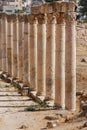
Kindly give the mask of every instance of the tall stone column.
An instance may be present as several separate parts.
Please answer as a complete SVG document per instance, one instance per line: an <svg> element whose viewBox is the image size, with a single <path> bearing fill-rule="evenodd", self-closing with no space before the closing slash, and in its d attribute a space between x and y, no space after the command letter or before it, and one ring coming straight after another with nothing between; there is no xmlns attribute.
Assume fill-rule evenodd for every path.
<svg viewBox="0 0 87 130"><path fill-rule="evenodd" d="M38 25L37 19L32 19L31 17L30 26L30 87L32 90L36 90L37 88L37 23Z"/></svg>
<svg viewBox="0 0 87 130"><path fill-rule="evenodd" d="M2 27L2 23L1 25L2 21L1 23L2 19L2 16L0 14L0 72L2 69L2 54L1 43L1 39Z"/></svg>
<svg viewBox="0 0 87 130"><path fill-rule="evenodd" d="M19 16L18 19L18 79L19 81L23 81L23 40L24 36L23 38L24 34L24 29L23 31L24 27L23 29L24 26L23 25L24 21L23 16Z"/></svg>
<svg viewBox="0 0 87 130"><path fill-rule="evenodd" d="M33 27L34 25L34 51L35 63L35 87L37 90L37 26L38 22L37 18L35 18L34 23Z"/></svg>
<svg viewBox="0 0 87 130"><path fill-rule="evenodd" d="M39 21L38 26L38 45L37 46L38 50L37 55L38 53L37 58L38 62L37 65L38 63L37 70L37 81L38 79L37 84L37 95L41 96L45 96L46 94L46 16L41 16L43 17L38 18L38 23Z"/></svg>
<svg viewBox="0 0 87 130"><path fill-rule="evenodd" d="M2 31L1 36L2 46L1 44L2 52L2 68L3 72L6 72L6 20L7 20L5 16L3 14L2 18L2 22L1 20L2 24Z"/></svg>
<svg viewBox="0 0 87 130"><path fill-rule="evenodd" d="M47 86L46 91L46 98L49 99L53 99L51 100L55 99L55 47L56 43L55 38L56 34L55 30L56 32L56 21L55 17L51 17L53 16L47 18L49 19L49 20L47 24L47 40L46 55L46 88Z"/></svg>
<svg viewBox="0 0 87 130"><path fill-rule="evenodd" d="M28 19L28 79L30 85L30 23Z"/></svg>
<svg viewBox="0 0 87 130"><path fill-rule="evenodd" d="M76 27L75 22L75 15L71 13L72 14L68 14L67 16L66 25L66 107L69 109L74 110L72 111L76 110L76 30L75 25Z"/></svg>
<svg viewBox="0 0 87 130"><path fill-rule="evenodd" d="M61 34L60 44L61 44L60 52L61 50L60 54L61 60L60 64L61 64L60 70L60 74L61 82L60 81L61 89L61 105L64 110L65 108L65 23L63 23L59 26L62 26L59 28L61 28L60 32Z"/></svg>
<svg viewBox="0 0 87 130"><path fill-rule="evenodd" d="M24 85L28 85L29 84L28 77L28 68L29 70L28 65L28 32L29 34L28 30L29 32L28 27L29 29L28 24L28 18L29 17L25 16L24 23L24 37L23 50L24 55L23 58L23 81Z"/></svg>
<svg viewBox="0 0 87 130"><path fill-rule="evenodd" d="M11 46L12 42L13 33L12 30L12 20L10 15L8 16L7 17L7 71L10 76L12 76L12 44ZM17 70L16 69L16 71L17 71Z"/></svg>
<svg viewBox="0 0 87 130"><path fill-rule="evenodd" d="M59 20L57 26L58 31L57 29L57 36L56 34L57 39L55 40L57 40L56 45L56 73L55 71L56 75L55 78L56 76L56 87L55 91L56 89L55 94L55 102L56 104L60 104L64 110L65 108L65 22L62 17L59 17L60 22Z"/></svg>
<svg viewBox="0 0 87 130"><path fill-rule="evenodd" d="M8 69L7 60L7 34L8 36L7 31L7 27L8 29L7 24L7 17L6 15L5 22L5 26L6 32L5 30L6 40L6 73Z"/></svg>
<svg viewBox="0 0 87 130"><path fill-rule="evenodd" d="M17 60L17 46L18 38L17 40L18 34L17 30L18 32L17 28L18 20L17 21L17 16L14 16L13 21L13 32L12 30L13 36L12 49L12 74L13 78L17 78L18 69Z"/></svg>

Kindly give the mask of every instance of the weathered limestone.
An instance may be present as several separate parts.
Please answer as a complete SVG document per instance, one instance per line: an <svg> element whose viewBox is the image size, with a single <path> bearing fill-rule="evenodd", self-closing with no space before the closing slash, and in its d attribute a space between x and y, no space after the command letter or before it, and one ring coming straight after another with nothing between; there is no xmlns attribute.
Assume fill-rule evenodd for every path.
<svg viewBox="0 0 87 130"><path fill-rule="evenodd" d="M16 24L18 24L18 20L16 16L15 15L13 21L12 25L13 29L12 30L13 36L13 40L11 44L12 44L12 74L13 78L18 78L18 74L17 76L18 71L17 58L17 54L18 54L17 50L17 46L18 38L17 39L18 35L18 28L17 30L18 25Z"/></svg>
<svg viewBox="0 0 87 130"><path fill-rule="evenodd" d="M28 21L27 17L25 17L24 26L24 37L23 50L23 81L24 85L28 85L29 81L28 83Z"/></svg>
<svg viewBox="0 0 87 130"><path fill-rule="evenodd" d="M13 43L12 40L13 35L11 34L13 34L12 29L12 21L11 16L8 16L7 19L7 70L8 74L12 76L12 45L11 44ZM14 34L15 36L15 33Z"/></svg>
<svg viewBox="0 0 87 130"><path fill-rule="evenodd" d="M76 38L75 19L74 8L75 6L73 2L63 2L59 1L59 2L46 3L41 6L36 7L32 7L31 14L29 15L18 15L20 16L14 15L0 15L0 26L2 35L2 37L0 33L0 46L1 52L0 63L1 61L0 70L6 71L10 76L11 76L22 82L25 87L29 86L30 90L31 90L35 91L31 93L33 93L48 100L48 102L52 105L59 105L63 109L67 108L68 109L75 110L76 108Z"/></svg>
<svg viewBox="0 0 87 130"><path fill-rule="evenodd" d="M23 81L23 21L24 21L23 17L19 16L18 19L18 79L19 81Z"/></svg>
<svg viewBox="0 0 87 130"><path fill-rule="evenodd" d="M0 70L2 70L2 52L1 43L2 43L1 39L2 27L1 29L2 25L1 22L2 20L0 15Z"/></svg>
<svg viewBox="0 0 87 130"><path fill-rule="evenodd" d="M49 22L47 26L48 31L47 29L47 36L48 34L47 39L47 45L48 43L47 48L47 49L46 53L47 51L46 59L47 57L46 61L47 65L46 63L46 89L47 89L46 93L46 97L49 99L55 99L55 41L56 43L55 39L56 31L55 33L56 29L56 20L55 16L53 17L48 17L49 21L47 22Z"/></svg>
<svg viewBox="0 0 87 130"><path fill-rule="evenodd" d="M75 21L75 16L73 13L72 15L68 15L66 23L66 106L70 109L75 110L76 108L76 36Z"/></svg>
<svg viewBox="0 0 87 130"><path fill-rule="evenodd" d="M61 61L61 73L60 71L61 77L61 104L63 109L65 109L65 23L64 23L60 25L61 27L60 34L61 32L61 41L60 39L61 46L61 50L60 48L61 54L60 53L61 57L61 59L60 57Z"/></svg>
<svg viewBox="0 0 87 130"><path fill-rule="evenodd" d="M3 51L2 52L2 69L5 73L6 71L6 41L7 43L6 38L7 33L6 30L7 32L6 28L7 24L6 25L7 21L6 17L3 17L1 22L2 26L1 24L2 28L1 37L2 42L1 46L3 47L1 47Z"/></svg>
<svg viewBox="0 0 87 130"><path fill-rule="evenodd" d="M34 30L34 52L35 62L34 60L35 68L35 84L34 88L37 89L37 27L38 21L36 17L33 24Z"/></svg>
<svg viewBox="0 0 87 130"><path fill-rule="evenodd" d="M36 90L37 88L37 23L38 23L37 19L31 17L30 20L30 35L29 46L30 54L29 52L30 57L29 55L30 59L29 61L30 63L29 67L30 67L29 71L30 75L30 79L31 83L30 81L30 87L32 90Z"/></svg>
<svg viewBox="0 0 87 130"><path fill-rule="evenodd" d="M56 61L58 65L57 67L56 65L56 68L58 72L58 74L56 71L56 84L57 82L56 88L56 92L55 103L57 104L58 103L58 99L61 101L59 101L63 109L65 109L65 21L64 20L60 18L61 20L57 25L58 27L57 28L59 33L56 35L59 35L57 40L58 40L58 43L55 44L59 44L61 45L56 45L57 52L58 54L57 55L59 56L56 56L60 59L55 59L59 61ZM57 90L57 86L59 89L59 93ZM59 81L59 86L58 84Z"/></svg>
<svg viewBox="0 0 87 130"><path fill-rule="evenodd" d="M38 21L38 45L37 46L38 50L37 54L39 55L37 55L38 59L37 57L38 62L37 69L37 95L40 95L45 96L46 90L46 22L47 22L46 18L47 20L46 16L43 16L41 17L42 19L39 18Z"/></svg>

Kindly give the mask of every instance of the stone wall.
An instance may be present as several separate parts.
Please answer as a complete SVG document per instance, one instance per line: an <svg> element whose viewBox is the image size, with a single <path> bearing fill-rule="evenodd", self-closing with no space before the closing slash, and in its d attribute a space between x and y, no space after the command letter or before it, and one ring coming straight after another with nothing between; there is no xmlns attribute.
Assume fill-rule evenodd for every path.
<svg viewBox="0 0 87 130"><path fill-rule="evenodd" d="M24 86L29 86L32 91L36 91L37 95L41 96L42 95L47 100L49 100L53 102L53 106L55 104L60 104L64 110L66 108L74 110L76 109L76 34L75 23L76 25L75 19L74 6L75 6L73 2L54 2L52 3L48 3L41 6L32 8L31 15L12 15L0 14L0 37L1 59L0 57L1 64L0 69L3 71L8 73L8 75L18 79L18 80L23 82Z"/></svg>

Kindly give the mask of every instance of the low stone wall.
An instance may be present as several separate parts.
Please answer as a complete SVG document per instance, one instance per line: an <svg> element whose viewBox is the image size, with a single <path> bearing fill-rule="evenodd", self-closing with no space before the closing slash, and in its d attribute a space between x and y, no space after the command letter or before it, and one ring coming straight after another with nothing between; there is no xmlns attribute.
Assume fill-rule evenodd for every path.
<svg viewBox="0 0 87 130"><path fill-rule="evenodd" d="M0 14L0 50L1 48L0 68L3 72L7 72L10 77L17 78L20 82L22 81L24 85L25 86L29 86L32 91L36 91L36 94L42 96L47 100L51 100L54 106L54 104L60 104L64 110L66 108L74 110L76 109L76 30L75 25L76 27L74 8L74 3L72 2L54 2L52 3L48 3L38 7L32 8L31 15L12 15Z"/></svg>

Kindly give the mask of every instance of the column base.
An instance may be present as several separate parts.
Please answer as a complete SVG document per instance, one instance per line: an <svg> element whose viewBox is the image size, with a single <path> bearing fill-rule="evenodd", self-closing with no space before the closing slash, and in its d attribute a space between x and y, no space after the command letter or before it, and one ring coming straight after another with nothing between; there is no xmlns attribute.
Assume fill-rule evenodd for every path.
<svg viewBox="0 0 87 130"><path fill-rule="evenodd" d="M46 100L45 99L45 96L36 96L42 101Z"/></svg>
<svg viewBox="0 0 87 130"><path fill-rule="evenodd" d="M50 107L53 107L54 105L54 100L50 100L46 101L45 99L47 105Z"/></svg>

